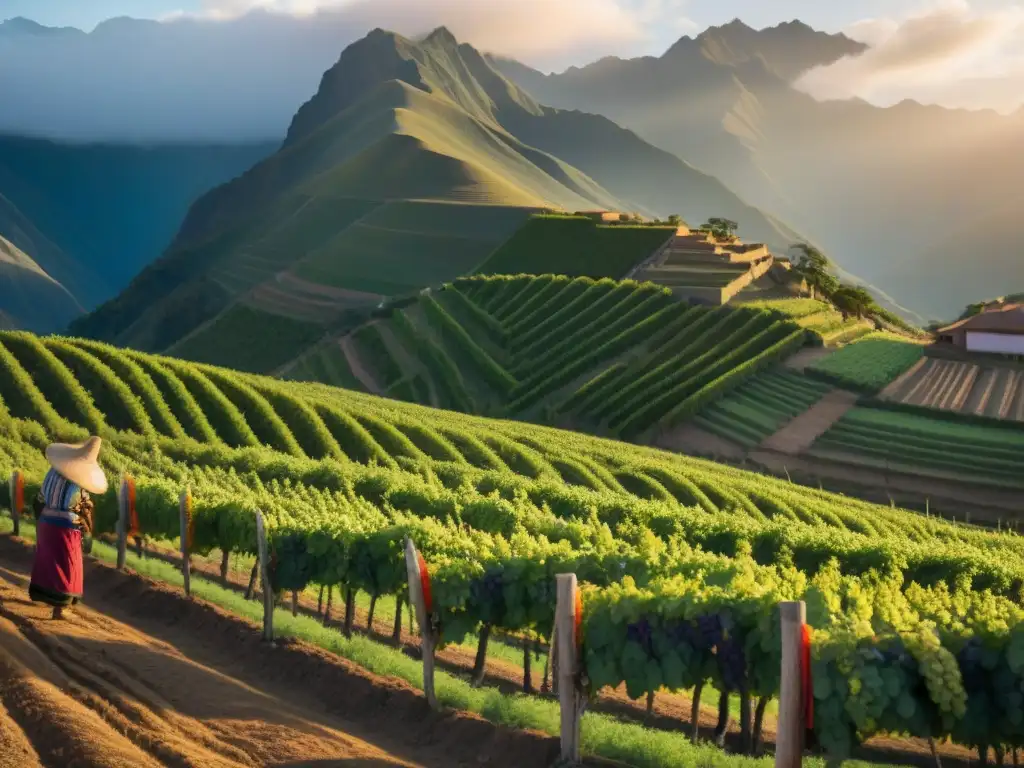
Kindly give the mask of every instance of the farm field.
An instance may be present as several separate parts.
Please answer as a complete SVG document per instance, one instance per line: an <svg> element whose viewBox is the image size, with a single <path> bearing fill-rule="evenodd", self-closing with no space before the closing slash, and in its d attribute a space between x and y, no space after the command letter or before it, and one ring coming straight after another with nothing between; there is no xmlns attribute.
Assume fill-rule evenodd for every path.
<svg viewBox="0 0 1024 768"><path fill-rule="evenodd" d="M775 369L756 376L733 392L707 406L693 419L693 423L714 434L748 448L756 447L790 421L813 406L831 389L828 385L784 369Z"/></svg>
<svg viewBox="0 0 1024 768"><path fill-rule="evenodd" d="M1024 370L1007 367L929 357L882 393L882 398L888 401L926 408L933 408L967 415L1022 422L1024 417Z"/></svg>
<svg viewBox="0 0 1024 768"><path fill-rule="evenodd" d="M865 394L877 394L923 358L924 346L892 333L878 332L861 337L808 367L806 373L831 384Z"/></svg>
<svg viewBox="0 0 1024 768"><path fill-rule="evenodd" d="M585 216L535 215L476 270L479 275L495 275L517 273L547 274L552 273L573 277L608 278L621 279L636 265L655 252L675 232L675 228L619 225L602 225Z"/></svg>
<svg viewBox="0 0 1024 768"><path fill-rule="evenodd" d="M905 646L912 662L893 667L884 653L869 663L872 674L901 675L892 698L912 696L916 708L949 707L949 735L974 704L959 677L946 672L947 687L932 693L914 681L938 663L957 665L958 635L991 617L1019 623L1015 594L1024 580L1024 543L1014 534L988 532L838 496L695 459L520 422L492 421L313 384L296 384L71 340L3 333L0 473L23 469L29 499L45 471L40 449L53 437L75 438L88 429L108 438L103 460L112 475L133 474L141 532L155 540L177 537L179 493L187 484L193 497L194 552L253 553L255 507L264 511L276 560L274 583L283 593L321 585L379 596L400 596L406 587L400 540L411 535L429 564L444 643L460 643L489 629L545 639L551 627L554 594L544 588L558 571L575 571L584 583L584 632L588 674L596 688L624 686L632 699L656 690L686 691L704 683L766 702L777 694L778 648L771 612L778 601L823 590L838 602L810 600L816 652L816 690L823 691L816 719L817 738L833 754L848 755L858 741L879 732L848 713L858 700L837 660L857 643ZM735 623L726 636L704 640L685 629L696 619L719 626L723 603ZM114 489L97 498L96 529L111 532L117 515ZM879 605L874 624L851 622L842 594L870 595L859 616ZM936 727L893 711L889 728L922 736ZM941 623L949 646L924 645L925 620ZM656 743L663 755L633 764L670 766L666 744L686 743L678 733ZM974 738L991 745L1009 738L994 721ZM663 657L654 649L686 642L687 655ZM748 751L756 738L747 719L738 748ZM629 761L631 754L604 745L594 753ZM966 612L950 625L949 599ZM999 648L1013 648L1013 629ZM669 597L686 593L685 607Z"/></svg>
<svg viewBox="0 0 1024 768"><path fill-rule="evenodd" d="M925 414L907 413L885 408L859 407L851 411L815 443L810 454L830 458L838 456L850 463L932 475L936 477L1011 488L1024 488L1024 431L949 419L934 418Z"/></svg>
<svg viewBox="0 0 1024 768"><path fill-rule="evenodd" d="M311 384L295 384L107 348L107 362L133 374L124 412L114 419L102 389L114 385L98 364L60 369L61 359L85 358L58 345L85 349L74 342L5 334L0 342L17 350L2 358L10 373L2 395L13 419L4 420L0 472L23 468L31 495L44 470L40 449L49 436L79 436L86 425L109 438L103 459L111 473L132 472L142 532L155 540L176 537L178 494L188 484L193 496L194 552L252 553L255 507L264 510L276 556L275 585L284 592L320 585L357 590L372 596L401 595L406 583L399 542L410 534L429 563L444 642L459 643L485 628L545 638L550 629L553 594L541 588L494 592L498 584L548 584L559 570L575 570L584 582L584 632L588 673L597 688L625 684L629 697L641 698L654 689L688 690L705 681L721 690L746 691L765 701L777 694L777 640L764 619L780 599L804 595L807 589L874 594L887 611L866 627L848 623L848 613L811 601L820 686L846 678L834 660L853 642L905 644L916 664L899 673L922 675L936 657L955 659L957 628L949 626L951 648L918 652L916 620L947 621L942 595L948 584L958 605L975 605L961 621L1019 614L1011 598L1024 576L1024 545L1014 534L986 532L802 487L702 461L519 422L490 421ZM818 737L832 753L844 754L878 729L854 726L846 701L857 693L837 686L819 702ZM716 621L723 601L741 610L727 640L687 640L686 623L702 616ZM97 530L112 531L117 511L113 490L97 499ZM687 659L652 655L669 632L689 648ZM951 723L965 716L970 694L952 677ZM743 661L719 667L705 663L714 649ZM884 629L895 601L909 625ZM171 438L173 420L204 438ZM903 717L894 727L924 736L918 721ZM919 706L942 706L942 695L919 693ZM689 596L682 614L667 597L680 590ZM652 644L623 641L650 626ZM739 740L744 751L755 737L747 723ZM1004 738L992 724L981 737L992 743ZM153 393L160 388L176 395L174 407ZM883 653L871 668L892 675ZM924 692L907 677L898 690ZM636 607L626 614L617 607L624 599ZM312 549L313 540L337 543Z"/></svg>
<svg viewBox="0 0 1024 768"><path fill-rule="evenodd" d="M367 391L459 411L492 416L507 416L556 425L581 426L594 432L644 440L654 430L669 428L747 377L809 343L810 335L778 311L725 307L714 309L692 306L674 299L668 289L648 283L546 275L465 278L423 296L348 336L349 342L325 346L328 355L345 354L349 369L369 371ZM368 347L359 340L365 332L384 340ZM342 383L329 372L323 383ZM290 379L301 375L287 367Z"/></svg>

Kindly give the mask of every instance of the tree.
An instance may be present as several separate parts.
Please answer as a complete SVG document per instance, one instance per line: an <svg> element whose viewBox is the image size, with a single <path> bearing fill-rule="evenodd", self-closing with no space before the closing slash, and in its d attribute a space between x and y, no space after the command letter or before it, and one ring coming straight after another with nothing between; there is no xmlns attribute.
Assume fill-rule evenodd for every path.
<svg viewBox="0 0 1024 768"><path fill-rule="evenodd" d="M791 246L791 250L799 252L793 267L794 272L806 281L811 293L811 298L816 298L816 293L827 299L841 286L838 280L832 273L832 263L820 250L806 243L799 243Z"/></svg>
<svg viewBox="0 0 1024 768"><path fill-rule="evenodd" d="M725 218L713 217L708 219L701 229L709 230L716 239L723 240L730 240L735 237L735 233L739 226L737 222Z"/></svg>
<svg viewBox="0 0 1024 768"><path fill-rule="evenodd" d="M844 320L852 316L862 319L870 314L877 308L874 298L864 287L842 284L831 296L831 300L836 309L842 313Z"/></svg>
<svg viewBox="0 0 1024 768"><path fill-rule="evenodd" d="M682 219L680 215L676 214L671 214L667 220L669 225L679 227L682 223Z"/></svg>

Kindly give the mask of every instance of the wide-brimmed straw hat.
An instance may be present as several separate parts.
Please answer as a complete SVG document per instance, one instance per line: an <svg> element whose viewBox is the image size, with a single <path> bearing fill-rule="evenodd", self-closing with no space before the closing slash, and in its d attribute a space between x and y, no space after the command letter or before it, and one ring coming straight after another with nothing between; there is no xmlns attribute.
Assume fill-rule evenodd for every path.
<svg viewBox="0 0 1024 768"><path fill-rule="evenodd" d="M108 487L108 481L98 462L101 445L101 439L95 436L80 444L53 444L47 447L45 455L52 467L64 477L92 494L104 494Z"/></svg>

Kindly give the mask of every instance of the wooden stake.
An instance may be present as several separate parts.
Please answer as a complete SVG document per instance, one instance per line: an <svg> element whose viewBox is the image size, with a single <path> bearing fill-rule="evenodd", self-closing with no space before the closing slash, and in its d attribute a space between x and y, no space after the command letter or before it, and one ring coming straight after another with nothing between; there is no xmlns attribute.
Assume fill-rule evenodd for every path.
<svg viewBox="0 0 1024 768"><path fill-rule="evenodd" d="M252 568L249 579L244 599L249 600L253 599L255 591L255 584L259 569L259 559L258 557Z"/></svg>
<svg viewBox="0 0 1024 768"><path fill-rule="evenodd" d="M226 549L222 551L222 558L220 568L220 574L222 585L227 588L229 582L228 579L230 560L230 551Z"/></svg>
<svg viewBox="0 0 1024 768"><path fill-rule="evenodd" d="M184 591L189 597L191 593L190 584L190 572L189 527L191 499L190 492L187 488L181 495L179 503L180 536L182 564L181 565L184 583Z"/></svg>
<svg viewBox="0 0 1024 768"><path fill-rule="evenodd" d="M580 731L584 700L579 689L577 678L579 664L576 631L576 620L577 580L575 574L558 574L556 578L556 631L557 677L561 716L561 759L571 764L578 764L580 760Z"/></svg>
<svg viewBox="0 0 1024 768"><path fill-rule="evenodd" d="M256 510L256 524L258 559L257 563L259 567L261 579L261 588L263 593L264 615L264 624L263 639L268 642L273 643L274 636L273 627L274 597L270 574L269 552L264 519L261 510Z"/></svg>
<svg viewBox="0 0 1024 768"><path fill-rule="evenodd" d="M24 493L19 490L19 486L23 489L23 479L19 470L15 470L9 478L9 485L10 503L13 526L13 536L17 537L20 536L20 519L22 511L19 502L19 496Z"/></svg>
<svg viewBox="0 0 1024 768"><path fill-rule="evenodd" d="M782 657L775 768L796 768L802 765L803 743L805 729L801 658L802 654L803 629L806 619L806 607L804 602L781 602L780 607Z"/></svg>
<svg viewBox="0 0 1024 768"><path fill-rule="evenodd" d="M323 616L323 621L324 627L328 625L331 619L331 612L333 596L333 585L329 585L327 591L327 599Z"/></svg>
<svg viewBox="0 0 1024 768"><path fill-rule="evenodd" d="M434 651L437 639L428 614L422 587L421 574L418 553L411 539L407 536L405 540L405 551L409 591L409 604L415 612L420 629L422 649L424 693L431 709L439 709L434 688Z"/></svg>
<svg viewBox="0 0 1024 768"><path fill-rule="evenodd" d="M127 479L123 477L117 493L118 505L117 542L117 562L116 566L118 570L124 570L126 562L127 542L129 519L129 505Z"/></svg>

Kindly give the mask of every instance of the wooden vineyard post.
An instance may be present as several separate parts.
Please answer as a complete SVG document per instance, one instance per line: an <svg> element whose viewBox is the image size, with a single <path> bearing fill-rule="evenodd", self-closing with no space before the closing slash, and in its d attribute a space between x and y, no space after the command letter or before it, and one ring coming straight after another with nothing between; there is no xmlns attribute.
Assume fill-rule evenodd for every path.
<svg viewBox="0 0 1024 768"><path fill-rule="evenodd" d="M258 556L257 564L259 567L264 608L264 621L263 640L273 643L274 635L273 626L274 596L271 581L269 554L264 517L261 511L257 509L256 514L257 548Z"/></svg>
<svg viewBox="0 0 1024 768"><path fill-rule="evenodd" d="M182 571L184 583L184 588L186 595L191 596L190 581L190 551L192 543L192 501L190 489L186 489L181 495L179 505L180 538L181 544Z"/></svg>
<svg viewBox="0 0 1024 768"><path fill-rule="evenodd" d="M781 640L782 655L775 768L796 768L802 765L806 719L806 706L803 679L803 665L804 627L806 620L805 602L780 602Z"/></svg>
<svg viewBox="0 0 1024 768"><path fill-rule="evenodd" d="M578 673L580 665L579 650L579 623L582 617L576 574L558 574L556 578L556 592L557 596L553 645L556 662L554 676L557 682L561 719L561 758L572 765L580 762L580 746L581 720L585 703L585 698L579 686Z"/></svg>
<svg viewBox="0 0 1024 768"><path fill-rule="evenodd" d="M128 499L128 476L123 476L117 493L118 507L118 518L116 531L117 535L117 570L125 569L129 520Z"/></svg>
<svg viewBox="0 0 1024 768"><path fill-rule="evenodd" d="M9 488L11 511L13 526L13 534L15 537L20 536L20 519L24 506L24 476L20 470L14 470L9 480Z"/></svg>
<svg viewBox="0 0 1024 768"><path fill-rule="evenodd" d="M405 552L409 590L409 604L415 612L421 633L424 693L430 707L435 710L439 709L434 688L434 653L437 637L431 621L432 597L430 591L429 576L426 571L426 565L409 536L405 537Z"/></svg>

